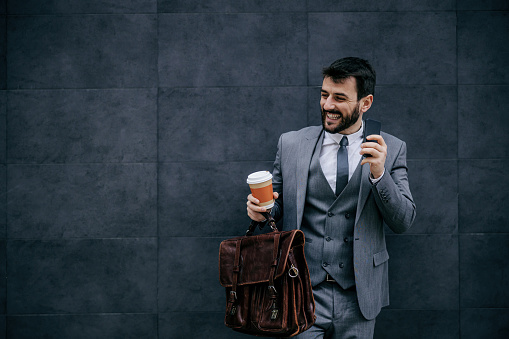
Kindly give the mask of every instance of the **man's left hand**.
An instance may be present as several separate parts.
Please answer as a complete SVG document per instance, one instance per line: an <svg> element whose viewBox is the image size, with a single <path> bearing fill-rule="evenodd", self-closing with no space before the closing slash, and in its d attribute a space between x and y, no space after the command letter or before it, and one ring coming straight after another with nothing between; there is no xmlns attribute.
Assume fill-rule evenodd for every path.
<svg viewBox="0 0 509 339"><path fill-rule="evenodd" d="M368 140L375 140L378 142L367 142L360 145L362 149L360 152L361 155L368 154L372 157L366 157L362 160L361 165L368 163L370 164L370 171L372 175L373 179L378 179L384 172L384 167L387 154L387 146L383 138L379 135L371 135L366 138Z"/></svg>

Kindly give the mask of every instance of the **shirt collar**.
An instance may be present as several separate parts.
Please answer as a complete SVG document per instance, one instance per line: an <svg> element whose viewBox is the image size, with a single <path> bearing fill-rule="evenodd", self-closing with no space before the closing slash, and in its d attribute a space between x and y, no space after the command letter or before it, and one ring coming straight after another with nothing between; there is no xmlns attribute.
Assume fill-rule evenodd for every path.
<svg viewBox="0 0 509 339"><path fill-rule="evenodd" d="M351 145L359 140L362 141L363 137L363 121L360 128L357 132L356 132L349 135L345 135L339 133L335 133L333 134L326 131L325 132L324 140L323 141L323 145L335 144L339 144L344 135L345 136L348 138L349 145Z"/></svg>

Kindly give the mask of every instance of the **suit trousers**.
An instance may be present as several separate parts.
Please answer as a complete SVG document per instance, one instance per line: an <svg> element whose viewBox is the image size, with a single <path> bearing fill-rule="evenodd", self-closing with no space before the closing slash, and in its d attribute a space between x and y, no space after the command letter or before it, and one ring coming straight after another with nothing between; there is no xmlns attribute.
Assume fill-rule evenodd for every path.
<svg viewBox="0 0 509 339"><path fill-rule="evenodd" d="M352 338L367 339L373 339L375 323L375 319L371 320L366 320L360 310L357 298L357 294L355 287L345 290L336 283L324 281L313 288L313 293L315 300L315 314L317 318L315 324L309 329L303 333L292 338L303 339L348 339Z"/></svg>

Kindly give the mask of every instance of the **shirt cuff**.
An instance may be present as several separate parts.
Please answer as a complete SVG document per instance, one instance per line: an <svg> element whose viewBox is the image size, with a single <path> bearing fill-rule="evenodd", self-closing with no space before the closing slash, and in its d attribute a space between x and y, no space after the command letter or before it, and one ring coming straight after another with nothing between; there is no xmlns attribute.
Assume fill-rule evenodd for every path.
<svg viewBox="0 0 509 339"><path fill-rule="evenodd" d="M384 170L382 174L379 178L375 179L373 178L371 173L370 172L369 179L372 185L375 185L381 180L385 173L385 167Z"/></svg>

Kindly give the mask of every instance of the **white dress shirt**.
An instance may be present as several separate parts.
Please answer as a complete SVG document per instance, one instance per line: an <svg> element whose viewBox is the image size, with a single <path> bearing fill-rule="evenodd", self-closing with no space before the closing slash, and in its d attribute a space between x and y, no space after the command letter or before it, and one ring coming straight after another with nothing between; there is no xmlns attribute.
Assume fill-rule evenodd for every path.
<svg viewBox="0 0 509 339"><path fill-rule="evenodd" d="M363 127L362 124L360 130L350 135L345 135L338 133L332 134L326 131L323 140L320 156L320 163L324 174L333 192L335 192L336 183L337 161L337 152L340 146L341 139L345 136L348 138L348 144L347 149L348 153L349 175L348 179L350 180L361 160L362 156L360 153L361 149L361 145L363 142ZM382 177L383 175L376 179L370 178L372 184L376 184Z"/></svg>

